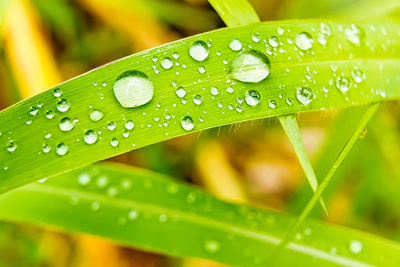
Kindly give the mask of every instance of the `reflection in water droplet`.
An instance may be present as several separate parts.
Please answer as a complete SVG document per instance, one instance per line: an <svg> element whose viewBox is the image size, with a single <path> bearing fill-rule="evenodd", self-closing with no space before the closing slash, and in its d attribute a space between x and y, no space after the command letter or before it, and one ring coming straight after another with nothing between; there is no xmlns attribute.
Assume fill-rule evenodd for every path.
<svg viewBox="0 0 400 267"><path fill-rule="evenodd" d="M186 90L181 86L177 88L176 93L176 94L179 98L183 98L186 94Z"/></svg>
<svg viewBox="0 0 400 267"><path fill-rule="evenodd" d="M250 106L255 106L259 104L261 98L259 92L255 90L250 90L245 93L245 99L246 103Z"/></svg>
<svg viewBox="0 0 400 267"><path fill-rule="evenodd" d="M193 98L193 103L197 105L198 105L202 104L203 100L203 97L200 95L194 95Z"/></svg>
<svg viewBox="0 0 400 267"><path fill-rule="evenodd" d="M153 84L145 73L135 70L131 70L123 73L117 78L114 84L113 88L114 94L118 101L122 107L129 108L141 106L149 102L153 98L153 94L154 90Z"/></svg>
<svg viewBox="0 0 400 267"><path fill-rule="evenodd" d="M197 61L203 61L208 57L209 53L209 49L207 45L204 41L199 40L194 42L193 43L190 48L189 51L190 56Z"/></svg>
<svg viewBox="0 0 400 267"><path fill-rule="evenodd" d="M93 144L97 142L98 138L98 137L97 133L92 130L88 130L85 134L84 136L84 140L86 144Z"/></svg>
<svg viewBox="0 0 400 267"><path fill-rule="evenodd" d="M236 39L232 39L229 44L229 48L233 51L238 51L242 49L242 44L240 40Z"/></svg>
<svg viewBox="0 0 400 267"><path fill-rule="evenodd" d="M114 139L113 137L111 141L110 142L111 146L113 147L117 147L119 144L119 143L118 139L114 137Z"/></svg>
<svg viewBox="0 0 400 267"><path fill-rule="evenodd" d="M184 130L189 131L193 130L193 129L195 126L193 118L190 116L184 116L181 121L181 125Z"/></svg>
<svg viewBox="0 0 400 267"><path fill-rule="evenodd" d="M350 80L346 77L338 77L336 81L336 87L339 91L343 93L347 93L350 87Z"/></svg>
<svg viewBox="0 0 400 267"><path fill-rule="evenodd" d="M94 122L96 122L102 119L104 115L100 110L95 109L93 110L92 110L89 117L90 117L90 121L91 120Z"/></svg>
<svg viewBox="0 0 400 267"><path fill-rule="evenodd" d="M65 144L63 143L59 143L61 144L58 144L56 148L56 152L58 155L63 156L67 154L68 152L68 146Z"/></svg>
<svg viewBox="0 0 400 267"><path fill-rule="evenodd" d="M269 75L270 71L270 67L271 67L269 59L266 55L259 51L255 50L250 50L250 51L243 53L238 54L236 58L232 61L230 71L231 76L232 75L233 79L243 82L256 83L261 81L265 79Z"/></svg>
<svg viewBox="0 0 400 267"><path fill-rule="evenodd" d="M310 88L304 87L300 87L302 88L298 88L296 93L296 97L299 102L304 105L307 105L312 101L313 97L313 92Z"/></svg>
<svg viewBox="0 0 400 267"><path fill-rule="evenodd" d="M299 33L295 38L295 43L298 48L302 50L308 50L312 48L313 40L311 34L310 34L306 32L301 32L303 33Z"/></svg>

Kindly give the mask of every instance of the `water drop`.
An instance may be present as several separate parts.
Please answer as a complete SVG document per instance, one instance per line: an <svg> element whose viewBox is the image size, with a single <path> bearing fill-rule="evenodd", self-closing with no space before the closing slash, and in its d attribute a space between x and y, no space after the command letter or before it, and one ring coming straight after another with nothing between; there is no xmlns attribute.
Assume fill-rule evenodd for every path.
<svg viewBox="0 0 400 267"><path fill-rule="evenodd" d="M70 102L65 99L60 99L58 103L57 104L57 110L61 112L67 112L70 108Z"/></svg>
<svg viewBox="0 0 400 267"><path fill-rule="evenodd" d="M200 95L194 95L193 98L193 103L197 105L198 105L202 104L203 100L203 97Z"/></svg>
<svg viewBox="0 0 400 267"><path fill-rule="evenodd" d="M114 94L121 106L127 108L136 107L141 106L147 103L153 98L153 94L154 90L153 84L145 73L135 70L131 70L123 73L117 78L114 84L113 88Z"/></svg>
<svg viewBox="0 0 400 267"><path fill-rule="evenodd" d="M173 66L173 61L170 59L172 58L166 57L165 58L161 60L160 64L162 68L167 69L171 69Z"/></svg>
<svg viewBox="0 0 400 267"><path fill-rule="evenodd" d="M65 144L63 143L59 143L61 144L58 144L56 148L56 152L58 155L63 156L67 154L68 152L68 146Z"/></svg>
<svg viewBox="0 0 400 267"><path fill-rule="evenodd" d="M218 88L214 87L211 87L210 91L213 96L215 96L219 94Z"/></svg>
<svg viewBox="0 0 400 267"><path fill-rule="evenodd" d="M226 92L229 93L233 93L234 91L234 89L233 88L229 86L229 87L226 88Z"/></svg>
<svg viewBox="0 0 400 267"><path fill-rule="evenodd" d="M261 98L259 92L255 90L250 90L245 93L245 99L246 103L250 106L255 106L259 104Z"/></svg>
<svg viewBox="0 0 400 267"><path fill-rule="evenodd" d="M307 105L312 101L313 97L313 93L311 89L306 87L300 87L302 88L298 88L296 93L296 97L299 102L304 105Z"/></svg>
<svg viewBox="0 0 400 267"><path fill-rule="evenodd" d="M60 120L59 127L60 130L66 132L71 131L75 126L75 122L70 119L71 118L65 117Z"/></svg>
<svg viewBox="0 0 400 267"><path fill-rule="evenodd" d="M260 37L259 34L255 33L257 34L253 34L251 38L253 42L259 43L258 42L260 41Z"/></svg>
<svg viewBox="0 0 400 267"><path fill-rule="evenodd" d="M89 144L93 144L97 142L98 138L98 136L96 132L92 130L89 130L85 133L84 138L85 143Z"/></svg>
<svg viewBox="0 0 400 267"><path fill-rule="evenodd" d="M197 61L203 61L208 57L209 53L209 49L207 45L204 41L199 40L194 42L193 42L189 50L189 53L192 58Z"/></svg>
<svg viewBox="0 0 400 267"><path fill-rule="evenodd" d="M308 50L312 48L313 41L312 37L309 33L305 32L301 32L303 33L299 33L295 38L295 43L298 48L302 50Z"/></svg>
<svg viewBox="0 0 400 267"><path fill-rule="evenodd" d="M274 109L277 107L277 104L275 100L270 100L268 104L269 108Z"/></svg>
<svg viewBox="0 0 400 267"><path fill-rule="evenodd" d="M336 88L341 92L346 94L350 87L350 80L346 77L338 77L336 81Z"/></svg>
<svg viewBox="0 0 400 267"><path fill-rule="evenodd" d="M229 48L233 51L238 51L242 49L242 44L240 40L236 39L232 39L229 44Z"/></svg>
<svg viewBox="0 0 400 267"><path fill-rule="evenodd" d="M55 114L51 111L47 111L45 117L46 115L47 120L48 118L49 120L54 118Z"/></svg>
<svg viewBox="0 0 400 267"><path fill-rule="evenodd" d="M51 147L47 144L44 144L42 148L42 151L45 153L47 153L51 151Z"/></svg>
<svg viewBox="0 0 400 267"><path fill-rule="evenodd" d="M139 216L139 212L135 209L133 210L131 210L128 214L128 219L132 221L136 220Z"/></svg>
<svg viewBox="0 0 400 267"><path fill-rule="evenodd" d="M192 203L196 202L197 198L197 196L195 192L190 192L187 197L186 199L189 204L194 204Z"/></svg>
<svg viewBox="0 0 400 267"><path fill-rule="evenodd" d="M125 128L128 130L133 130L135 126L136 125L132 122L134 121L128 120L125 124Z"/></svg>
<svg viewBox="0 0 400 267"><path fill-rule="evenodd" d="M100 188L105 188L108 184L109 181L108 180L107 176L103 176L105 175L98 177L96 183L97 187Z"/></svg>
<svg viewBox="0 0 400 267"><path fill-rule="evenodd" d="M358 254L362 251L363 247L362 243L360 241L356 240L352 240L350 243L350 251L354 254Z"/></svg>
<svg viewBox="0 0 400 267"><path fill-rule="evenodd" d="M126 178L122 180L121 183L121 188L122 190L127 192L128 191L132 189L132 183L130 179Z"/></svg>
<svg viewBox="0 0 400 267"><path fill-rule="evenodd" d="M96 122L100 120L104 117L104 114L99 110L95 109L91 111L90 115L89 116L91 121Z"/></svg>
<svg viewBox="0 0 400 267"><path fill-rule="evenodd" d="M120 144L119 143L118 139L114 137L114 138L111 139L110 144L112 147L116 147Z"/></svg>
<svg viewBox="0 0 400 267"><path fill-rule="evenodd" d="M242 82L255 83L259 82L265 79L269 75L270 71L270 63L269 59L266 55L259 51L255 50L251 50L247 52L241 53L233 60L231 64L230 73L234 79Z"/></svg>
<svg viewBox="0 0 400 267"><path fill-rule="evenodd" d="M352 70L351 74L353 78L353 80L357 83L361 83L363 80L364 79L362 71L356 68Z"/></svg>
<svg viewBox="0 0 400 267"><path fill-rule="evenodd" d="M193 118L190 116L184 116L181 121L181 125L184 130L189 131L193 130L193 129L195 126Z"/></svg>
<svg viewBox="0 0 400 267"><path fill-rule="evenodd" d="M17 146L13 140L9 140L8 143L7 150L8 152L12 152L16 151L17 147Z"/></svg>
<svg viewBox="0 0 400 267"><path fill-rule="evenodd" d="M351 28L349 28L345 29L345 34L349 42L357 46L360 46L361 42L362 33L362 29L359 27L353 24L352 23Z"/></svg>
<svg viewBox="0 0 400 267"><path fill-rule="evenodd" d="M220 242L214 239L209 239L204 242L204 247L205 251L211 254L213 254L217 253L220 249L221 245Z"/></svg>
<svg viewBox="0 0 400 267"><path fill-rule="evenodd" d="M37 115L39 110L35 107L30 107L29 115L30 114L32 116L36 116Z"/></svg>
<svg viewBox="0 0 400 267"><path fill-rule="evenodd" d="M53 96L58 98L62 96L62 90L58 88L55 88L53 91Z"/></svg>
<svg viewBox="0 0 400 267"><path fill-rule="evenodd" d="M83 173L79 175L77 181L79 185L84 186L88 185L91 181L91 175L88 173Z"/></svg>
<svg viewBox="0 0 400 267"><path fill-rule="evenodd" d="M117 187L113 186L111 186L107 191L107 195L111 197L116 197L119 193L119 191Z"/></svg>
<svg viewBox="0 0 400 267"><path fill-rule="evenodd" d="M92 201L91 208L93 211L96 211L100 209L100 205L99 202L95 202L97 201L93 202Z"/></svg>
<svg viewBox="0 0 400 267"><path fill-rule="evenodd" d="M176 94L179 98L183 98L186 94L186 90L181 86L177 88L176 93Z"/></svg>
<svg viewBox="0 0 400 267"><path fill-rule="evenodd" d="M272 47L278 47L279 45L279 38L276 36L271 36L268 40L269 45Z"/></svg>
<svg viewBox="0 0 400 267"><path fill-rule="evenodd" d="M203 66L199 66L198 68L198 72L202 74L206 72L205 67Z"/></svg>
<svg viewBox="0 0 400 267"><path fill-rule="evenodd" d="M116 128L116 123L112 121L110 121L107 125L107 129L111 131L115 130Z"/></svg>

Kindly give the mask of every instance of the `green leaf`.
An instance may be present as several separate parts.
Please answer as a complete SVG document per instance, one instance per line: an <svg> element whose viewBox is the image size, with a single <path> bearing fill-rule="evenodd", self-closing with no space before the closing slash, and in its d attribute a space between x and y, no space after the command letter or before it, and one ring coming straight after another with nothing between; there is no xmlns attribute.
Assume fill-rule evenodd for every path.
<svg viewBox="0 0 400 267"><path fill-rule="evenodd" d="M42 226L50 226L66 231L92 234L107 238L119 243L176 256L188 256L204 258L240 266L265 266L269 260L268 256L280 241L282 235L293 221L293 217L275 212L223 202L197 189L175 182L163 175L144 170L111 163L98 164L64 174L40 183L33 183L6 193L0 196L0 218L7 221L30 223ZM296 240L288 245L276 266L285 266L296 264L311 266L335 266L339 265L354 266L395 266L400 260L400 246L393 242L368 234L346 228L308 220L297 236Z"/></svg>
<svg viewBox="0 0 400 267"><path fill-rule="evenodd" d="M220 15L228 26L242 26L260 21L254 10L246 0L236 0L232 1L220 0L209 1ZM281 124L293 147L310 185L314 193L318 187L318 182L315 176L315 174L308 156L301 136L299 130L296 118L293 114L285 116L280 116L278 117ZM326 215L328 214L327 208L322 198L320 202L323 209Z"/></svg>
<svg viewBox="0 0 400 267"><path fill-rule="evenodd" d="M109 64L59 85L61 96L54 96L54 88L17 104L0 113L0 145L0 193L41 178L48 177L141 147L192 132L246 120L333 108L342 108L398 98L400 94L398 70L399 62L400 25L395 23L360 23L356 26L349 23L329 23L330 36L325 36L327 42L325 46L320 44L317 37L323 32L327 33L327 26L320 21L260 23L242 27L222 29L188 38L133 55ZM113 84L121 74L133 70L148 76L154 87L154 96L148 104L134 108L123 108L116 99L113 92ZM233 70L253 73L259 69L259 65L243 69L237 68L245 54L228 49L232 39L241 40L243 49L264 63L269 59L271 67L268 77L257 83L246 83L234 80ZM209 56L200 63L189 56L189 49L193 43L200 40L210 42ZM294 41L301 32L309 32L313 39L312 49L301 52ZM96 143L89 145L84 142L84 135L89 131L97 132L98 139ZM60 122L65 122L68 117L74 126L71 131L60 131ZM175 64L168 70L162 68L159 63L168 56ZM96 122L89 118L94 109L100 111L105 115ZM57 111L57 103L70 103L69 111ZM273 36L279 38L278 48L271 47L268 39ZM182 98L178 97L176 91L181 85L187 94ZM68 148L66 155L61 156L56 153L57 147ZM203 99L201 105L196 105L193 100L199 94ZM250 90L256 90L261 98L255 106L254 96L255 92ZM125 125L131 119L135 128L130 130ZM252 34L260 35L260 42L252 41ZM46 118L47 111L51 111L56 115L51 119ZM110 122L116 123L116 129L108 127ZM361 31L358 46L357 30ZM236 68L231 69L230 65L233 60ZM210 94L212 86L218 89L218 96L213 88ZM305 87L312 94L304 94ZM305 42L303 35L298 42ZM250 44L253 50L248 52ZM348 92L346 82L349 82Z"/></svg>
<svg viewBox="0 0 400 267"><path fill-rule="evenodd" d="M367 124L378 108L380 104L372 104L366 111L358 123L357 128L340 153L332 166L323 180L320 186L314 195L309 201L306 206L301 213L284 237L280 246L281 247L285 246L289 241L293 235L298 230L300 226L310 213L316 202L321 196L325 189L328 185L339 167L343 164L344 160L347 156L353 146L363 132Z"/></svg>
<svg viewBox="0 0 400 267"><path fill-rule="evenodd" d="M318 182L316 177L312 166L308 157L298 126L296 119L293 115L287 115L285 116L280 116L278 117L281 124L293 147L300 163L311 187L314 193L318 190ZM319 200L321 205L326 215L328 212L326 206L322 198Z"/></svg>

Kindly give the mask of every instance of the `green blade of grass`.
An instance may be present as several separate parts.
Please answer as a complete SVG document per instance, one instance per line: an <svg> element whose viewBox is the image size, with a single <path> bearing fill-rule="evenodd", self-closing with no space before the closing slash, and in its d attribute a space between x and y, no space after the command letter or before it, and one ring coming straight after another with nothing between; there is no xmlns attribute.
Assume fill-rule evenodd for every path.
<svg viewBox="0 0 400 267"><path fill-rule="evenodd" d="M249 24L261 22L257 14L251 5L247 0L231 0L233 1L225 0L209 0L209 2L223 20L227 26L233 27L249 25Z"/></svg>
<svg viewBox="0 0 400 267"><path fill-rule="evenodd" d="M41 226L51 226L64 231L92 234L113 240L118 243L175 256L187 256L205 258L239 266L266 266L268 262L268 255L279 243L281 237L294 218L285 214L224 202L194 188L175 182L167 176L118 164L103 163L70 172L48 180L30 184L11 191L0 196L0 218L5 221L30 223ZM376 236L350 229L308 220L297 239L289 243L284 252L286 256L276 263L279 267L297 264L311 266L394 266L400 259L400 245Z"/></svg>
<svg viewBox="0 0 400 267"><path fill-rule="evenodd" d="M62 92L61 96L54 95L55 87L0 112L0 178L0 193L41 178L48 177L135 149L192 132L246 120L333 108L341 108L400 98L398 69L400 64L399 53L400 37L398 33L400 25L395 23L359 23L356 29L361 29L360 46L354 45L354 36L347 31L353 32L355 26L350 23L329 22L330 35L325 46L319 43L317 37L321 31L326 32L326 25L319 21L264 22L242 27L222 29L188 38L133 55L109 64L66 82L56 87ZM129 109L121 107L113 93L113 86L117 77L129 70L137 70L146 74L154 85L154 98L144 106ZM267 78L257 83L245 83L233 80L230 63L241 53L228 48L232 39L241 40L244 52L252 49L268 54L271 70ZM209 55L206 60L199 62L192 59L188 51L193 42L199 40L210 42ZM314 39L312 49L302 52L293 41L301 32L309 32ZM250 99L246 105L245 95L249 90L257 90L260 96L260 102L254 106ZM95 144L89 145L84 142L84 134L91 129L99 137ZM60 131L60 122L67 117L76 125L69 131ZM194 127L192 131L185 131L181 124L186 115L193 119ZM159 62L168 56L175 64L168 70L161 67ZM89 117L94 110L100 110L104 115L99 121L92 121ZM63 98L70 108L63 112L57 110L57 105ZM60 156L56 152L61 143L69 147L66 155ZM278 47L271 46L268 39L274 36L279 37ZM176 91L181 85L187 94L182 98L177 97ZM194 104L193 99L198 94L204 99L200 105ZM304 88L311 92L306 102L301 92ZM135 124L134 130L124 126L130 120ZM348 91L343 92L343 81L349 81ZM212 87L217 87L218 95L209 93ZM258 42L252 40L253 33L261 37ZM46 118L48 110L55 115L50 119ZM116 128L110 127L115 122Z"/></svg>
<svg viewBox="0 0 400 267"><path fill-rule="evenodd" d="M298 230L300 226L304 221L315 205L317 201L322 194L339 167L342 165L344 160L349 152L364 130L367 124L378 108L380 104L372 104L366 111L360 120L358 124L356 129L351 137L345 145L327 174L323 180L320 186L314 195L309 201L306 206L285 235L285 236L278 248L282 248L289 242L293 235Z"/></svg>
<svg viewBox="0 0 400 267"><path fill-rule="evenodd" d="M278 117L281 124L293 147L295 152L309 183L311 188L314 193L318 190L318 182L312 166L306 151L299 129L296 119L294 115L287 115L285 116L280 116ZM326 215L328 215L328 211L324 202L322 198L319 201Z"/></svg>

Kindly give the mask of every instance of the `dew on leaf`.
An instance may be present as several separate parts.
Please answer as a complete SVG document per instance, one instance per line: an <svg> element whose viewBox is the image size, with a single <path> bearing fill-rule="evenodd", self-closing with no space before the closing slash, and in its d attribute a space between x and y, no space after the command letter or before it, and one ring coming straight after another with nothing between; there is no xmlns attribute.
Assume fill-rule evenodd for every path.
<svg viewBox="0 0 400 267"><path fill-rule="evenodd" d="M134 121L128 120L125 124L125 129L129 130L133 130L135 126L136 125L132 122Z"/></svg>
<svg viewBox="0 0 400 267"><path fill-rule="evenodd" d="M59 129L64 132L67 132L72 130L75 126L75 122L70 119L71 118L65 117L61 119L59 125Z"/></svg>
<svg viewBox="0 0 400 267"><path fill-rule="evenodd" d="M211 87L210 91L213 96L215 96L219 94L219 91L217 87Z"/></svg>
<svg viewBox="0 0 400 267"><path fill-rule="evenodd" d="M149 102L153 97L154 89L153 84L145 73L135 70L131 70L123 73L117 78L113 86L114 95L123 108L129 108L141 106Z"/></svg>
<svg viewBox="0 0 400 267"><path fill-rule="evenodd" d="M245 99L246 103L250 106L255 106L259 104L261 98L259 92L256 90L248 90L245 94Z"/></svg>
<svg viewBox="0 0 400 267"><path fill-rule="evenodd" d="M203 97L202 96L197 94L198 95L194 95L193 98L193 103L197 105L201 105L203 101Z"/></svg>
<svg viewBox="0 0 400 267"><path fill-rule="evenodd" d="M58 98L62 96L62 90L58 88L55 88L53 91L53 96Z"/></svg>
<svg viewBox="0 0 400 267"><path fill-rule="evenodd" d="M59 143L56 148L56 151L57 155L63 156L67 154L69 149L67 145L63 143Z"/></svg>
<svg viewBox="0 0 400 267"><path fill-rule="evenodd" d="M347 93L349 91L350 85L350 80L346 77L338 77L336 81L336 87L339 91L343 93Z"/></svg>
<svg viewBox="0 0 400 267"><path fill-rule="evenodd" d="M360 241L356 240L352 240L350 243L349 250L350 248L351 253L355 254L359 254L362 251L363 247L362 243Z"/></svg>
<svg viewBox="0 0 400 267"><path fill-rule="evenodd" d="M276 36L271 36L268 40L269 45L272 47L274 47L274 48L279 46L279 38Z"/></svg>
<svg viewBox="0 0 400 267"><path fill-rule="evenodd" d="M186 90L181 86L177 88L176 93L176 94L179 98L183 98L186 94Z"/></svg>
<svg viewBox="0 0 400 267"><path fill-rule="evenodd" d="M229 48L233 51L238 51L242 49L242 42L240 40L236 39L232 39L229 44Z"/></svg>
<svg viewBox="0 0 400 267"><path fill-rule="evenodd" d="M243 82L252 83L256 83L261 81L265 79L269 75L271 66L269 58L261 52L256 50L250 50L250 51L238 54L236 58L232 61L230 69L230 73L233 79Z"/></svg>
<svg viewBox="0 0 400 267"><path fill-rule="evenodd" d="M61 112L67 112L70 108L70 102L65 99L60 99L58 103L57 104L57 110Z"/></svg>
<svg viewBox="0 0 400 267"><path fill-rule="evenodd" d="M93 110L92 110L89 116L91 121L96 122L101 120L104 116L104 114L99 110L95 109Z"/></svg>
<svg viewBox="0 0 400 267"><path fill-rule="evenodd" d="M193 118L190 116L184 116L181 121L181 124L182 128L186 131L190 131L194 129L195 125Z"/></svg>
<svg viewBox="0 0 400 267"><path fill-rule="evenodd" d="M204 248L207 253L213 254L217 253L220 249L221 245L220 242L214 239L208 239L204 241Z"/></svg>
<svg viewBox="0 0 400 267"><path fill-rule="evenodd" d="M98 136L96 132L92 130L89 130L85 133L84 138L84 142L87 144L93 144L97 142L98 138Z"/></svg>
<svg viewBox="0 0 400 267"><path fill-rule="evenodd" d="M160 64L162 68L167 70L172 68L173 66L173 61L170 59L172 58L166 57L165 58L161 60Z"/></svg>
<svg viewBox="0 0 400 267"><path fill-rule="evenodd" d="M51 111L47 111L45 117L46 115L47 120L48 118L49 120L54 118L55 114Z"/></svg>
<svg viewBox="0 0 400 267"><path fill-rule="evenodd" d="M85 186L89 184L90 184L91 180L91 175L89 173L85 172L86 173L82 173L78 176L77 181L79 185Z"/></svg>
<svg viewBox="0 0 400 267"><path fill-rule="evenodd" d="M15 140L10 140L8 141L7 150L9 152L15 152L17 150L17 146L15 142L13 141Z"/></svg>
<svg viewBox="0 0 400 267"><path fill-rule="evenodd" d="M298 88L296 92L296 97L299 102L304 105L308 105L312 100L314 96L313 97L313 92L310 88L304 87L300 87L302 88Z"/></svg>
<svg viewBox="0 0 400 267"><path fill-rule="evenodd" d="M353 24L352 24L350 28L345 29L345 34L348 41L353 44L357 46L360 46L363 32L361 28Z"/></svg>
<svg viewBox="0 0 400 267"><path fill-rule="evenodd" d="M207 58L209 54L209 50L208 45L203 41L200 40L193 42L189 50L189 53L192 58L197 61L203 61Z"/></svg>
<svg viewBox="0 0 400 267"><path fill-rule="evenodd" d="M312 48L313 40L311 34L310 34L307 32L300 32L295 38L295 43L298 48L305 51L306 50L308 50Z"/></svg>
<svg viewBox="0 0 400 267"><path fill-rule="evenodd" d="M117 147L119 144L119 140L118 139L114 137L114 138L111 139L110 144L112 147Z"/></svg>

